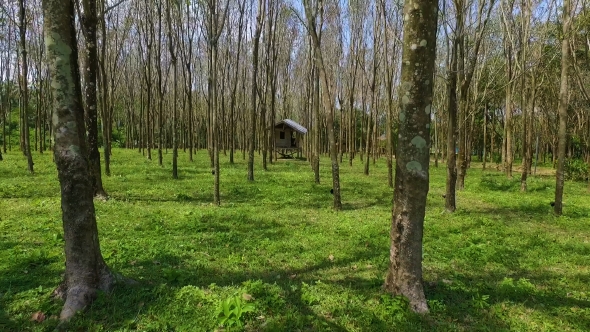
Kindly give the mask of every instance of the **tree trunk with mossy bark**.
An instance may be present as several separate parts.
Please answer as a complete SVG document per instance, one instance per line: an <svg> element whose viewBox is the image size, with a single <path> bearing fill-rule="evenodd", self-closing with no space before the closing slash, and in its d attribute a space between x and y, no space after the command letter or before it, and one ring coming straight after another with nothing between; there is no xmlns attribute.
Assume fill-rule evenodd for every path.
<svg viewBox="0 0 590 332"><path fill-rule="evenodd" d="M401 99L399 121L399 141L397 145L397 155L392 218L390 260L389 270L385 282L385 290L393 295L401 295L408 298L412 310L418 313L426 313L428 310L422 282L422 250L423 228L427 195L429 187L429 154L434 64L436 53L436 41L438 6L436 0L415 0L406 2L404 8L404 34L400 93Z"/></svg>
<svg viewBox="0 0 590 332"><path fill-rule="evenodd" d="M64 283L56 290L55 295L66 300L59 319L66 321L85 308L93 301L98 290L109 291L117 280L104 261L100 250L93 198L93 188L89 174L89 164L87 158L87 151L78 62L78 54L74 21L74 1L43 0L44 22L44 37L47 54L47 62L50 72L53 100L53 131L55 135L54 155L61 187L61 200L65 245L66 267Z"/></svg>

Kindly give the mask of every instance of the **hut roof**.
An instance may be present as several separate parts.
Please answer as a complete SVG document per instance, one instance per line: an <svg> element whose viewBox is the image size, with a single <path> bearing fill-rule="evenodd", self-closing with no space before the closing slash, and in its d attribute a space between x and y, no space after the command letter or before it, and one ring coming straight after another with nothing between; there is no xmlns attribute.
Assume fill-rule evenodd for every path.
<svg viewBox="0 0 590 332"><path fill-rule="evenodd" d="M275 128L281 125L285 125L289 127L295 131L301 134L305 134L307 133L307 129L301 125L294 121L290 119L285 119L275 124Z"/></svg>

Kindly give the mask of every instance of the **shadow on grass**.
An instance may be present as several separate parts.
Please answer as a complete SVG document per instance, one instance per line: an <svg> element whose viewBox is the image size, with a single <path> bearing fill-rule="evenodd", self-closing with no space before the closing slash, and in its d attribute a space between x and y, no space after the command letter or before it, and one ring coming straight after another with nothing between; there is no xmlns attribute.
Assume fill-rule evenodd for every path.
<svg viewBox="0 0 590 332"><path fill-rule="evenodd" d="M331 207L333 199L328 187L316 185L309 185L303 190L300 189L301 183L297 182L291 183L284 181L282 190L274 194L267 192L269 184L260 182L242 185L234 185L230 187L221 187L221 202L222 206L229 204L263 204L271 209L274 207L291 206L305 208L318 209ZM157 202L181 202L203 204L209 204L213 202L213 190L204 192L179 192L174 194L166 193L162 189L162 194L144 193L140 194L134 193L112 191L108 193L114 200L133 202L144 202L148 203ZM361 208L364 206L359 206L356 208Z"/></svg>
<svg viewBox="0 0 590 332"><path fill-rule="evenodd" d="M0 331L19 331L29 324L29 320L34 311L49 312L55 308L55 302L50 299L50 294L57 285L54 281L60 278L63 272L51 268L51 265L58 261L58 257L48 257L34 255L27 257L16 257L9 262L9 269L2 269L2 278L0 278ZM8 305L20 298L22 293L30 293L34 292L39 300L39 307L30 312L22 312L16 311L9 315L8 310ZM58 325L54 322L48 322L44 324L53 326Z"/></svg>
<svg viewBox="0 0 590 332"><path fill-rule="evenodd" d="M257 299L263 302L270 301L271 303L262 304L262 309L269 311L273 314L279 314L281 319L277 321L272 321L262 330L273 331L293 331L297 330L314 331L347 331L347 329L337 323L330 317L316 312L312 307L313 305L305 301L302 292L302 284L312 284L318 280L313 277L314 273L327 269L331 269L350 265L353 262L370 258L374 256L374 251L363 251L348 259L344 259L337 263L325 260L309 266L292 269L270 268L264 271L250 271L246 270L240 271L206 267L190 268L184 269L174 276L164 280L149 280L157 275L147 274L138 278L157 284L165 283L169 286L178 289L187 286L196 286L205 290L212 285L221 286L238 286L248 281L260 281L267 287L274 286L280 288L280 297L284 299L285 303L272 306L272 297L277 295L268 292L264 288L253 291L252 295ZM165 255L155 258L159 261L168 261L182 265L184 259L169 255ZM375 326L386 326L385 322L373 317L375 324L372 328L367 327L366 331L374 331ZM142 299L147 307L156 299L147 297ZM123 301L119 304L110 304L116 306L125 306L127 302ZM145 261L137 264L152 265L151 261ZM367 294L373 293L374 289L366 290ZM115 325L111 328L119 328L124 327ZM164 272L160 277L166 277Z"/></svg>
<svg viewBox="0 0 590 332"><path fill-rule="evenodd" d="M356 210L374 207L377 206L391 208L393 201L393 189L386 187L374 187L366 182L360 181L348 181L343 183L343 210ZM353 197L357 197L356 203L350 203L346 201L348 193L351 193ZM357 199L362 196L361 200Z"/></svg>
<svg viewBox="0 0 590 332"><path fill-rule="evenodd" d="M527 204L517 204L508 206L504 206L496 208L479 208L475 210L463 210L459 213L469 216L481 215L482 216L494 216L499 219L507 221L523 219L525 220L533 218L538 219L545 218L549 215L553 215L553 207L551 207L549 203L529 203ZM579 206L573 206L564 206L564 216L573 219L587 219L590 214L590 208Z"/></svg>
<svg viewBox="0 0 590 332"><path fill-rule="evenodd" d="M519 304L526 308L541 312L568 322L570 326L575 327L582 331L590 331L590 316L583 314L590 309L590 301L576 299L569 296L564 292L550 292L535 288L534 284L541 284L561 278L559 274L549 273L534 273L524 270L517 270L511 275L511 279L506 279L506 274L490 273L475 273L467 275L454 275L443 278L444 282L429 283L425 290L427 298L440 301L446 304L446 308L439 314L449 320L460 322L474 324L489 328L494 331L505 330L513 330L508 322L502 321L503 311L503 303ZM497 309L490 309L494 304ZM526 326L526 317L523 322ZM525 280L521 285L519 281ZM489 325L491 321L495 325Z"/></svg>
<svg viewBox="0 0 590 332"><path fill-rule="evenodd" d="M263 330L284 330L347 331L336 319L342 316L368 320L360 327L361 331L433 331L450 328L474 331L511 331L510 322L503 321L503 312L489 307L507 302L518 304L528 308L554 316L581 330L590 330L590 318L584 315L590 308L590 302L569 297L566 292L548 291L531 287L506 286L504 274L475 271L449 275L447 271L438 276L438 281L425 284L426 299L443 303L444 307L431 307L431 314L424 317L413 315L393 326L373 311L361 305L348 306L333 318L330 313L319 313L304 298L301 287L305 284L312 284L317 280L316 273L330 269L347 267L359 261L373 260L381 253L377 250L359 250L350 257L335 261L323 260L301 268L282 268L269 266L263 271L249 271L245 266L243 270L207 267L203 265L187 267L187 261L195 257L183 257L169 253L161 253L151 259L135 263L145 267L136 275L129 276L141 281L138 286L119 287L111 294L101 295L86 315L79 318L88 327L103 321L108 329L128 329L139 314L138 304L144 314L164 309L160 307L162 302L168 303L176 300L174 293L185 286L196 286L205 290L213 284L220 286L238 286L247 281L261 280L264 285L278 287L286 304L276 307L265 305L260 308L279 316L280 320L270 322ZM49 281L58 278L60 273L47 267L57 259L27 258L15 261L5 273L7 277L0 280L0 290L11 289L0 297L0 304L11 303L11 295L36 288L40 285L44 288L55 286ZM322 280L323 283L346 289L363 298L373 298L381 293L382 278L347 277L335 280ZM519 268L517 264L510 264L511 278L517 280L525 278L534 285L560 279L560 275L548 272L533 272ZM24 318L12 319L7 312L0 310L0 328L9 331L18 331L28 323ZM56 310L56 303L46 298L38 309L45 312ZM257 300L265 301L274 295L263 290L252 294ZM580 282L590 282L589 275L579 274ZM497 256L516 255L512 260L517 261L518 253L506 252ZM214 232L223 232L225 227L215 227ZM54 326L55 322L44 322L45 327ZM174 320L168 329L174 330ZM236 248L244 244L235 243ZM570 308L577 308L577 313Z"/></svg>
<svg viewBox="0 0 590 332"><path fill-rule="evenodd" d="M520 177L515 176L513 179L506 178L505 174L501 173L485 173L481 178L479 185L482 189L491 191L510 192L520 192L521 184ZM548 188L546 183L540 183L536 182L528 181L527 186L527 192L531 193L535 192L539 192L552 191L554 188Z"/></svg>

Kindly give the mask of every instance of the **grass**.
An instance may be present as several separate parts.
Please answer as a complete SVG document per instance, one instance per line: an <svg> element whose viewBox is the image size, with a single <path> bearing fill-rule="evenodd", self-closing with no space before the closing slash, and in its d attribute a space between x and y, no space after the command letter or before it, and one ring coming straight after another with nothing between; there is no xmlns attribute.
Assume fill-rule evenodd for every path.
<svg viewBox="0 0 590 332"><path fill-rule="evenodd" d="M233 166L222 156L221 208L211 205L213 180L205 152L199 152L192 164L185 153L180 155L179 181L171 178L171 154L166 154L164 168L133 151L114 150L111 177L102 178L112 200L95 202L103 257L114 270L140 282L135 286L116 288L112 294L101 294L89 310L74 319L69 328L74 331L214 331L222 320L234 330L257 331L590 331L590 207L585 183L566 182L564 217L555 217L549 204L555 194L553 177L529 177L529 193L521 193L518 179L509 180L496 171L482 173L475 162L467 177L465 190L458 193L458 211L453 214L444 213L445 168L432 168L424 237L424 269L425 289L431 313L422 317L409 313L403 299L386 296L381 289L388 262L392 191L387 187L385 162L381 159L366 178L357 158L352 169L345 163L341 168L344 212L331 211L329 159L322 158L322 184L315 186L309 165L302 161L278 161L265 173L256 162L255 183L246 182L246 165L239 153ZM62 277L64 262L59 187L51 154L35 155L36 175L26 174L26 161L19 152L11 152L0 165L0 331L51 331L56 325L62 303L51 299L51 293ZM30 321L32 315L40 310L48 318L41 322Z"/></svg>

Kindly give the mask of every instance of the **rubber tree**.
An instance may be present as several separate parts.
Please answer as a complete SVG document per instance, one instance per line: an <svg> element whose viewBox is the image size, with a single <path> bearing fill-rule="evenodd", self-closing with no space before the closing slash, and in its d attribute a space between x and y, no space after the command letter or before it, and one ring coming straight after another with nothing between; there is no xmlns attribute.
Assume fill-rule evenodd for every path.
<svg viewBox="0 0 590 332"><path fill-rule="evenodd" d="M211 116L210 140L211 144L213 160L214 186L214 205L220 205L220 192L219 188L220 184L219 150L220 136L218 96L219 96L218 87L218 50L219 52L218 42L224 27L226 21L229 5L229 1L225 4L224 8L220 8L216 0L208 0L205 6L206 15L207 17L205 26L207 35L208 57L208 101L209 113Z"/></svg>
<svg viewBox="0 0 590 332"><path fill-rule="evenodd" d="M563 5L563 28L561 54L561 74L558 109L559 122L558 133L558 150L557 148L558 164L556 174L556 185L555 196L554 213L558 215L562 215L564 183L564 173L566 152L567 134L567 113L569 86L568 84L570 61L570 55L569 36L571 25L571 4L570 0L564 0Z"/></svg>
<svg viewBox="0 0 590 332"><path fill-rule="evenodd" d="M342 208L340 189L339 167L338 158L338 152L336 144L334 129L334 112L333 97L330 91L330 86L327 75L325 63L322 52L321 45L321 41L317 27L318 16L318 12L323 10L323 0L318 0L313 5L311 0L303 0L307 22L307 30L312 42L314 53L314 60L318 70L319 78L323 88L321 96L323 106L327 114L327 124L331 161L333 192L333 208L340 211Z"/></svg>
<svg viewBox="0 0 590 332"><path fill-rule="evenodd" d="M32 175L34 172L34 165L31 152L30 143L30 139L28 115L29 98L28 93L28 58L26 44L26 9L25 0L19 0L19 28L21 63L21 83L20 87L21 95L21 113L22 119L21 124L23 133L24 153L27 159L28 170Z"/></svg>
<svg viewBox="0 0 590 332"><path fill-rule="evenodd" d="M400 95L399 131L396 158L396 165L392 217L390 257L389 269L385 281L385 290L393 295L407 296L412 310L418 313L427 313L428 309L422 283L422 251L423 229L427 195L429 188L429 165L430 127L433 96L434 65L436 56L436 41L438 10L437 0L407 0L404 5L404 24Z"/></svg>
<svg viewBox="0 0 590 332"><path fill-rule="evenodd" d="M513 115L514 109L513 105L514 87L514 81L516 78L516 71L514 57L514 51L516 47L512 30L513 20L514 0L502 0L500 4L503 33L504 54L506 63L505 68L507 83L505 89L505 111L504 130L502 152L502 160L503 168L508 178L512 178L514 153L513 149L514 131L514 123Z"/></svg>
<svg viewBox="0 0 590 332"><path fill-rule="evenodd" d="M101 172L100 157L98 146L97 96L97 84L98 62L97 39L97 5L96 0L82 0L83 13L81 17L82 29L84 35L85 45L84 59L82 62L85 67L83 71L84 79L85 108L84 106L87 136L88 154L88 160L90 167L90 176L95 197L107 198L107 194L103 188Z"/></svg>
<svg viewBox="0 0 590 332"><path fill-rule="evenodd" d="M253 41L253 55L252 59L253 63L251 97L250 123L251 127L249 135L248 156L248 181L254 181L254 155L256 140L256 119L257 93L258 87L257 83L258 69L258 61L260 38L264 22L265 4L265 0L258 0L258 6L256 20L256 26Z"/></svg>
<svg viewBox="0 0 590 332"><path fill-rule="evenodd" d="M109 291L117 280L104 261L100 249L93 197L93 188L90 176L85 132L84 113L78 65L78 55L74 17L74 0L43 0L44 24L44 39L51 80L51 90L53 97L53 130L55 142L54 156L61 188L61 201L65 246L66 267L64 283L55 291L55 295L66 300L60 315L61 321L67 321L90 304L96 296L98 290Z"/></svg>
<svg viewBox="0 0 590 332"><path fill-rule="evenodd" d="M447 174L446 183L445 204L446 211L453 212L456 210L456 193L457 171L456 158L457 122L457 113L458 103L457 96L458 66L457 59L458 49L460 44L457 36L461 34L461 27L460 20L456 20L455 35L451 40L452 44L450 49L449 70L447 81L448 96L447 103L447 110L448 114L447 125Z"/></svg>

